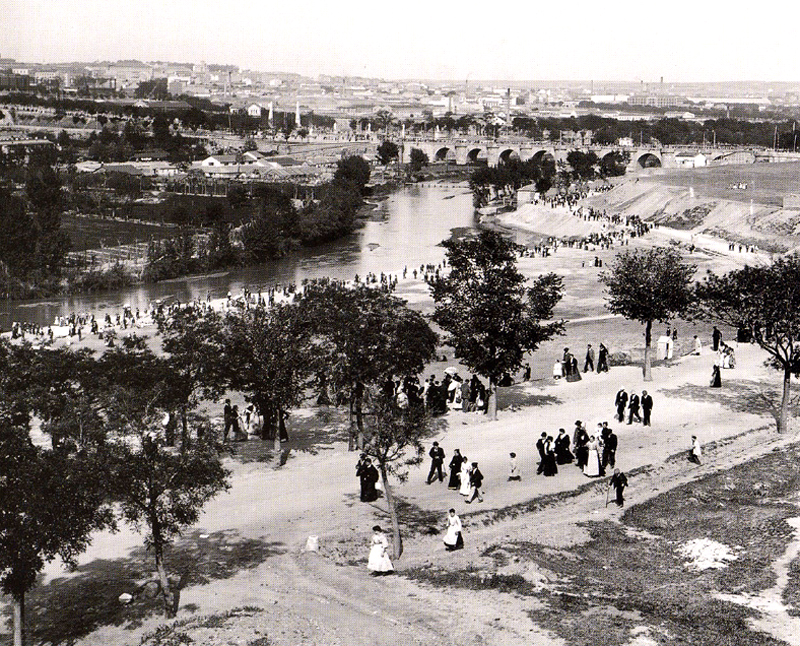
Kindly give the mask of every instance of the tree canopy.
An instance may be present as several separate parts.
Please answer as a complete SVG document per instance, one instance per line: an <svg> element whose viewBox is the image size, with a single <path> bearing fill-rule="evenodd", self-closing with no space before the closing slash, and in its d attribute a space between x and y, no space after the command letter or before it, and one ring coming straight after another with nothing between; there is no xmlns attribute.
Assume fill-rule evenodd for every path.
<svg viewBox="0 0 800 646"><path fill-rule="evenodd" d="M455 356L463 361L469 369L489 379L492 389L504 374L513 372L521 368L525 352L534 352L540 343L563 331L563 322L542 322L551 318L553 308L561 298L563 289L561 278L552 273L538 276L527 289L525 279L515 266L519 247L502 235L493 231L482 231L477 237L444 241L450 273L433 282L431 289L436 306L433 320L447 332L446 343L455 349ZM489 414L497 414L493 407Z"/></svg>
<svg viewBox="0 0 800 646"><path fill-rule="evenodd" d="M709 273L695 288L693 310L699 317L748 331L756 341L769 355L768 364L783 374L783 391L778 419L778 431L783 432L790 430L789 404L791 374L800 377L800 256L794 255L779 258L769 265L750 267L732 271L722 276Z"/></svg>
<svg viewBox="0 0 800 646"><path fill-rule="evenodd" d="M666 322L686 312L692 300L691 282L697 266L685 263L680 252L672 247L655 247L647 249L626 250L616 256L607 270L599 276L606 289L606 307L612 312L645 325L645 351L644 380L651 381L651 331L653 322Z"/></svg>

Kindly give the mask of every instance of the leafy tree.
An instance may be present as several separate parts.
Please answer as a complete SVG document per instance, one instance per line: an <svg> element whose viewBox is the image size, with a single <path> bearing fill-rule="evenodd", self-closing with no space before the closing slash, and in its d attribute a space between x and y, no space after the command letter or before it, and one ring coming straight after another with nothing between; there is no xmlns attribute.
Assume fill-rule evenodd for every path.
<svg viewBox="0 0 800 646"><path fill-rule="evenodd" d="M0 259L12 276L23 276L36 267L36 258L37 238L34 218L28 211L24 200L17 196L11 194L4 186L0 186L0 230L4 231L0 239Z"/></svg>
<svg viewBox="0 0 800 646"><path fill-rule="evenodd" d="M47 450L35 447L30 440L28 413L6 400L0 413L0 523L0 589L13 600L14 646L24 646L24 605L26 593L35 585L37 577L46 563L59 556L66 564L74 564L76 558L89 545L92 531L114 526L112 511L105 504L105 482L93 454L76 454L63 450Z"/></svg>
<svg viewBox="0 0 800 646"><path fill-rule="evenodd" d="M369 181L371 171L369 163L363 157L356 155L349 155L338 161L336 170L334 176L334 181L347 181L351 182L363 192L364 187Z"/></svg>
<svg viewBox="0 0 800 646"><path fill-rule="evenodd" d="M173 618L178 608L179 591L173 589L164 565L164 550L186 528L196 522L204 505L217 494L229 488L229 472L222 467L219 450L210 435L204 436L185 450L178 452L166 446L160 431L160 412L146 409L139 412L143 416L134 423L140 442L118 441L113 444L110 463L111 473L108 483L120 507L120 516L138 531L146 530L145 544L153 553L166 615Z"/></svg>
<svg viewBox="0 0 800 646"><path fill-rule="evenodd" d="M497 232L483 230L477 237L443 241L451 272L434 282L431 289L436 308L432 319L448 333L445 342L455 349L455 356L463 361L470 370L489 379L490 384L489 415L496 419L496 385L504 374L514 372L521 367L525 351L534 352L540 343L563 331L563 322L541 323L552 317L552 310L562 296L562 281L554 273L538 276L526 290L525 279L516 267L518 246Z"/></svg>
<svg viewBox="0 0 800 646"><path fill-rule="evenodd" d="M651 381L651 334L653 321L665 323L671 319L686 312L692 300L691 282L697 266L684 263L680 253L675 249L667 247L655 247L647 250L628 250L617 255L608 269L600 275L600 280L606 287L607 300L606 307L612 312L645 325L645 353L643 371L645 381Z"/></svg>
<svg viewBox="0 0 800 646"><path fill-rule="evenodd" d="M410 168L413 173L418 173L423 167L428 165L429 161L428 155L425 152L418 148L412 148L410 152Z"/></svg>
<svg viewBox="0 0 800 646"><path fill-rule="evenodd" d="M25 188L26 194L35 215L36 251L36 261L39 267L45 268L50 274L59 275L61 268L70 245L68 236L61 230L61 214L64 208L64 202L60 179L52 164L53 160L43 157L34 157L29 162Z"/></svg>
<svg viewBox="0 0 800 646"><path fill-rule="evenodd" d="M571 150L567 156L567 161L572 169L576 179L586 180L591 179L595 176L596 171L596 167L600 160L593 151L585 152L578 150Z"/></svg>
<svg viewBox="0 0 800 646"><path fill-rule="evenodd" d="M182 447L188 444L188 432L189 412L195 409L201 397L207 400L216 400L223 394L225 379L220 357L225 347L224 326L221 317L215 312L200 313L191 308L180 308L168 317L158 318L158 329L162 339L162 347L165 354L161 359L168 375L168 394L167 407L172 406L171 413L176 411L181 421ZM171 445L170 437L166 444Z"/></svg>
<svg viewBox="0 0 800 646"><path fill-rule="evenodd" d="M422 461L424 453L422 440L429 432L429 420L422 406L412 406L401 409L381 395L375 398L371 411L374 421L369 430L369 435L361 450L376 463L382 481L393 530L393 558L399 559L403 550L397 510L397 505L388 476L393 475L402 482L408 478L407 467L419 465Z"/></svg>
<svg viewBox="0 0 800 646"><path fill-rule="evenodd" d="M376 392L389 378L417 375L435 354L438 338L421 314L407 307L404 301L380 290L359 283L351 288L339 283L323 280L309 283L299 302L304 314L312 324L314 351L319 360L316 372L324 371L327 383L340 401L348 401L355 416L358 445L364 446L363 406L366 391L373 388Z"/></svg>
<svg viewBox="0 0 800 646"><path fill-rule="evenodd" d="M310 351L311 325L301 314L299 307L293 304L276 304L267 309L260 307L229 315L224 322L224 348L216 358L210 357L211 361L221 361L227 384L230 388L245 393L246 400L254 404L263 421L262 437L274 439L276 452L280 451L281 438L279 433L285 413L303 401L312 371L312 358Z"/></svg>
<svg viewBox="0 0 800 646"><path fill-rule="evenodd" d="M603 177L611 177L622 176L625 174L627 167L630 162L630 153L627 151L614 151L603 157L600 163L600 175Z"/></svg>
<svg viewBox="0 0 800 646"><path fill-rule="evenodd" d="M783 381L782 394L777 426L779 432L789 432L792 420L789 415L791 376L800 377L800 258L797 254L786 257L781 257L769 265L752 267L748 266L728 273L723 276L708 274L704 280L696 285L694 311L702 318L750 331L755 340L769 355L767 364L782 373Z"/></svg>
<svg viewBox="0 0 800 646"><path fill-rule="evenodd" d="M377 148L378 161L383 165L386 166L393 160L397 159L399 152L399 147L393 142L385 139Z"/></svg>
<svg viewBox="0 0 800 646"><path fill-rule="evenodd" d="M375 120L379 128L380 128L387 132L394 120L393 114L390 110L382 109L376 112L375 116Z"/></svg>

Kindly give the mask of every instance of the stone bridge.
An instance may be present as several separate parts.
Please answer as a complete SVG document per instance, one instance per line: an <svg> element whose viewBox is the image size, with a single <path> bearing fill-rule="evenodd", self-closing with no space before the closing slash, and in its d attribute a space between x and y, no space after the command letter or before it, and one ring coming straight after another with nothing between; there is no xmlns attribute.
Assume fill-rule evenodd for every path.
<svg viewBox="0 0 800 646"><path fill-rule="evenodd" d="M571 150L593 151L601 159L616 152L627 152L630 156L628 172L654 167L675 168L681 166L679 153L703 153L709 165L728 163L752 163L763 153L750 148L741 148L697 146L684 146L660 147L643 145L637 146L582 146L566 145L548 141L539 142L528 139L509 139L459 138L442 137L438 138L406 138L397 142L401 150L401 160L406 163L410 162L411 148L417 148L425 152L431 162L450 162L461 165L483 161L493 166L515 157L523 161L550 157L556 162L562 161L566 163L567 156Z"/></svg>

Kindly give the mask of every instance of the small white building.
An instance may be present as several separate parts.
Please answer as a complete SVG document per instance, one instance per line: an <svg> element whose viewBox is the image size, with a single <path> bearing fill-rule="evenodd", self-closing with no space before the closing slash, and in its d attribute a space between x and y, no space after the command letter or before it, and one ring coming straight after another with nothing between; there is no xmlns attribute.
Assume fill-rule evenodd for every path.
<svg viewBox="0 0 800 646"><path fill-rule="evenodd" d="M237 155L212 155L201 161L200 164L202 167L237 166Z"/></svg>
<svg viewBox="0 0 800 646"><path fill-rule="evenodd" d="M261 118L263 110L263 108L259 103L254 103L247 107L246 111L249 116L257 118Z"/></svg>
<svg viewBox="0 0 800 646"><path fill-rule="evenodd" d="M704 154L697 152L680 152L675 155L675 161L678 168L690 168L703 167L707 165L707 159Z"/></svg>

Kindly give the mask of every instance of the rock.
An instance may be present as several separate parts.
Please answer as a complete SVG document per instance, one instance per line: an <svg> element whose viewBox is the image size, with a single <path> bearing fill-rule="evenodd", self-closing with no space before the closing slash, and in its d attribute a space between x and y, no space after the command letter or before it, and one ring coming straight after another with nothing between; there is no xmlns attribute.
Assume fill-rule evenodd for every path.
<svg viewBox="0 0 800 646"><path fill-rule="evenodd" d="M319 537L316 535L310 535L307 539L305 550L311 552L318 552L319 546Z"/></svg>
<svg viewBox="0 0 800 646"><path fill-rule="evenodd" d="M152 579L143 585L142 592L145 598L150 599L155 598L158 594L160 586L158 582Z"/></svg>
<svg viewBox="0 0 800 646"><path fill-rule="evenodd" d="M127 593L122 593L118 598L119 602L123 604L128 604L133 600L133 596L131 594Z"/></svg>

